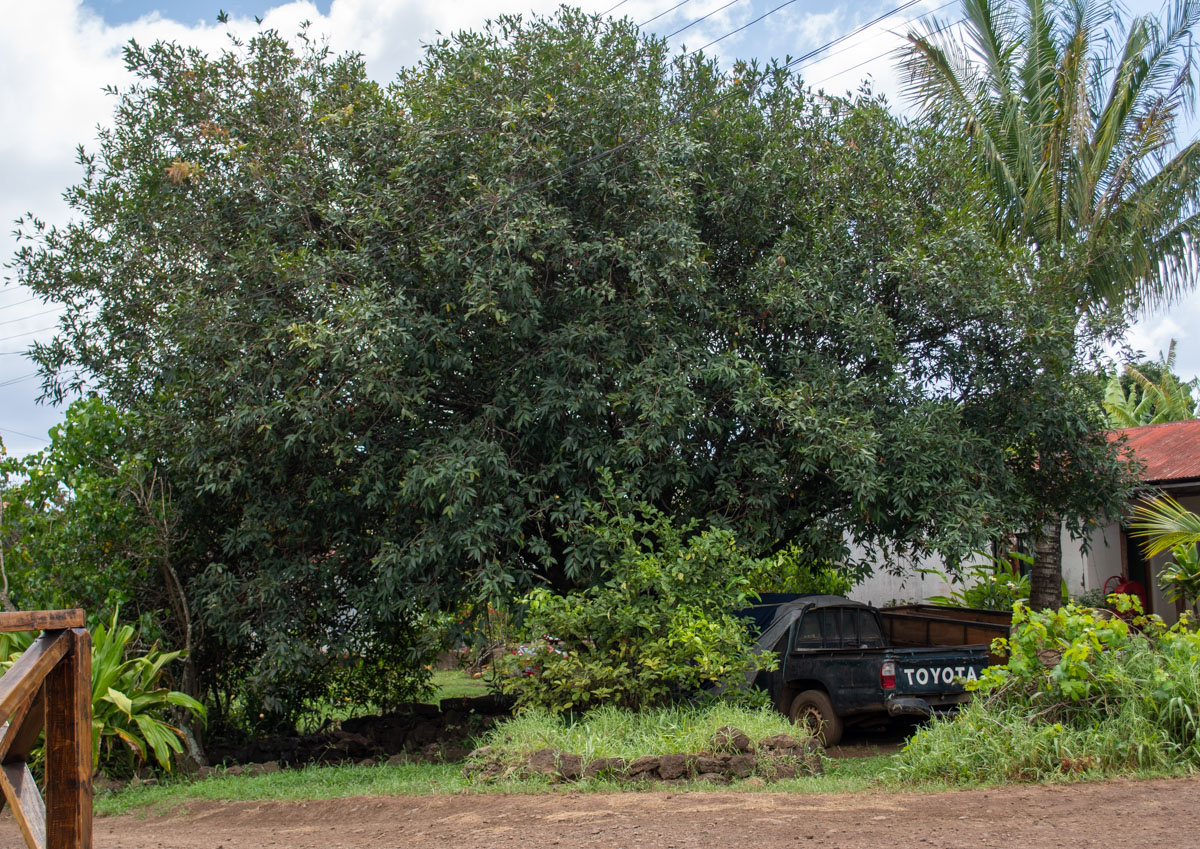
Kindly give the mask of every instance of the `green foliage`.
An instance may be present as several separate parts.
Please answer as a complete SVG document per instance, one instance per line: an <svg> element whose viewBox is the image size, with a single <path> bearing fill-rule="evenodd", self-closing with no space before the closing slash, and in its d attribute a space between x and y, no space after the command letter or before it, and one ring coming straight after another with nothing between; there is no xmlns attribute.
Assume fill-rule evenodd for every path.
<svg viewBox="0 0 1200 849"><path fill-rule="evenodd" d="M140 635L132 624L118 625L115 613L109 625L100 624L92 628L92 731L93 763L104 772L130 776L151 757L163 769L170 771L174 756L183 752L181 732L167 721L173 708L181 709L200 719L205 718L205 707L193 698L163 685L165 667L180 657L181 652L163 652L155 645L142 652L132 650ZM0 633L0 669L7 670L35 639L32 632Z"/></svg>
<svg viewBox="0 0 1200 849"><path fill-rule="evenodd" d="M504 688L519 695L521 703L560 711L583 709L606 702L628 707L651 706L694 693L703 686L744 684L747 672L756 666L744 622L732 612L748 605L751 592L748 574L762 566L739 549L731 532L712 528L699 532L694 521L681 530L664 514L646 503L627 505L614 498L616 505L592 507L592 518L578 544L591 546L607 565L594 586L558 595L543 587L526 597L525 632L530 641L542 640L534 654L505 657L498 666L510 674ZM538 674L519 675L530 663Z"/></svg>
<svg viewBox="0 0 1200 849"><path fill-rule="evenodd" d="M1164 565L1164 569L1158 573L1158 578L1170 601L1182 600L1189 606L1194 605L1200 597L1200 549L1194 545L1177 545L1171 549L1173 559Z"/></svg>
<svg viewBox="0 0 1200 849"><path fill-rule="evenodd" d="M533 651L501 656L496 663L504 691L517 694L518 704L556 711L582 711L605 703L633 709L653 707L695 695L704 687L745 689L747 674L768 660L757 658L744 620L733 613L749 604L752 593L747 574L761 566L739 549L732 532L711 528L698 532L695 521L680 529L665 514L646 503L624 504L616 497L604 506L592 505L592 518L578 544L594 547L607 564L594 586L561 594L540 587L526 596L525 637Z"/></svg>
<svg viewBox="0 0 1200 849"><path fill-rule="evenodd" d="M1182 506L1169 495L1162 495L1149 501L1138 504L1131 515L1136 521L1130 525L1133 536L1144 539L1144 547L1147 558L1179 546L1200 546L1200 516Z"/></svg>
<svg viewBox="0 0 1200 849"><path fill-rule="evenodd" d="M798 546L793 545L759 561L760 568L753 570L749 576L752 589L756 593L813 593L846 597L857 583L854 577L836 565L825 561L816 561Z"/></svg>
<svg viewBox="0 0 1200 849"><path fill-rule="evenodd" d="M1018 601L1029 600L1029 576L1020 573L1017 563L1032 564L1032 557L1014 551L1002 556L992 556L980 551L975 554L985 560L972 566L962 575L946 573L935 569L926 569L921 571L938 576L949 583L964 583L963 589L951 590L949 596L933 595L926 599L929 603L950 607L960 607L996 610L1009 610Z"/></svg>
<svg viewBox="0 0 1200 849"><path fill-rule="evenodd" d="M1191 70L1198 57L1193 35L1200 18L1200 5L1188 2L1171 4L1162 15L1127 16L1113 0L1054 0L1025 5L1005 0L963 0L966 26L952 35L939 35L944 25L930 21L924 34L912 32L905 65L910 93L932 119L961 129L970 138L972 159L987 179L996 228L1004 239L1035 243L1046 257L1068 258L1060 277L1046 279L1083 312L1118 314L1124 306L1168 301L1196 284L1194 242L1200 223L1197 201L1200 196L1200 144L1192 139L1172 156L1179 117L1194 108L1195 88Z"/></svg>
<svg viewBox="0 0 1200 849"><path fill-rule="evenodd" d="M159 568L165 545L160 529L171 522L171 503L155 486L153 465L138 443L138 420L95 397L73 402L66 410L64 422L50 430L50 447L21 458L6 457L0 463L0 481L5 503L2 518L3 562L9 599L21 609L85 608L98 622L119 607L161 628L161 611L169 606Z"/></svg>
<svg viewBox="0 0 1200 849"><path fill-rule="evenodd" d="M129 45L125 58L133 79L95 153L81 152L82 181L67 193L74 223L58 230L23 221L15 279L65 306L61 333L33 350L54 398L71 391L74 374L138 417L147 453L161 463L181 522L173 559L196 621L195 663L219 724L245 704L243 716L282 726L333 685L378 704L395 703L425 683L427 615L484 599L511 599L547 582L559 589L587 586L604 565L577 539L602 488L600 469L622 470L632 491L678 522L729 530L756 556L796 547L818 563L842 563L857 543L890 561L935 550L954 558L1028 522L1037 501L1060 499L1065 513L1091 518L1121 483L1115 447L1096 434L1094 407L1081 383L1073 311L1025 298L1025 277L1039 272L1024 245L999 245L981 223L980 187L952 139L896 121L880 98L815 95L782 66L737 65L727 73L701 55L676 59L631 25L564 9L551 18L510 18L432 43L423 61L385 88L369 80L358 56L334 57L308 41L295 50L271 31L212 58L175 44ZM1052 456L1074 475L1055 489L1024 480Z"/></svg>
<svg viewBox="0 0 1200 849"><path fill-rule="evenodd" d="M1156 617L1133 616L1136 631L1122 618L1068 605L1057 611L1033 612L1021 604L1015 605L1012 639L997 641L1010 655L1006 666L989 667L977 684L974 702L954 719L936 721L912 739L897 762L900 775L912 779L942 778L959 781L1036 780L1079 773L1108 773L1142 769L1200 768L1200 637L1188 616L1169 629ZM1132 596L1112 596L1118 609L1136 615L1139 601Z"/></svg>
<svg viewBox="0 0 1200 849"><path fill-rule="evenodd" d="M1200 412L1200 404L1194 394L1200 385L1200 377L1185 383L1173 372L1176 355L1176 341L1172 339L1167 353L1160 361L1126 365L1124 375L1113 373L1107 382L1103 404L1112 427L1122 428L1194 419Z"/></svg>

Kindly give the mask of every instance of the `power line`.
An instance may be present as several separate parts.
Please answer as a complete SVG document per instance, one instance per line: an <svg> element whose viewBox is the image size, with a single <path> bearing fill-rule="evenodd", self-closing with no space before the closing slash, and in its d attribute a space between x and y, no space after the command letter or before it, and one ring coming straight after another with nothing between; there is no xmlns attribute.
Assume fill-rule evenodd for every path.
<svg viewBox="0 0 1200 849"><path fill-rule="evenodd" d="M599 13L601 17L605 16L609 14L616 9L625 4L629 0L620 0L616 4L603 12Z"/></svg>
<svg viewBox="0 0 1200 849"><path fill-rule="evenodd" d="M59 312L62 308L60 307L55 307L48 310L32 314L15 319L0 321L0 326L24 321L50 314Z"/></svg>
<svg viewBox="0 0 1200 849"><path fill-rule="evenodd" d="M25 433L5 426L0 425L0 431L43 442L50 444L51 440L44 437Z"/></svg>
<svg viewBox="0 0 1200 849"><path fill-rule="evenodd" d="M704 50L735 34L739 33L781 9L797 1L795 0L785 0L785 2L767 12L744 25L711 41L697 50L701 51Z"/></svg>
<svg viewBox="0 0 1200 849"><path fill-rule="evenodd" d="M56 329L56 324L48 327L22 333L20 333L5 337L0 337L0 342L8 341L26 336L39 334L45 332Z"/></svg>
<svg viewBox="0 0 1200 849"><path fill-rule="evenodd" d="M16 378L0 381L0 387L5 387L30 380L39 376L41 372L34 372Z"/></svg>
<svg viewBox="0 0 1200 849"><path fill-rule="evenodd" d="M639 24L638 25L639 29L645 27L645 26L688 3L691 0L680 0L680 1L666 10Z"/></svg>
<svg viewBox="0 0 1200 849"><path fill-rule="evenodd" d="M840 70L821 79L812 82L809 84L815 86L835 78L851 72L855 70L885 57L895 49L894 48L866 59L844 69ZM932 31L929 35L937 35L965 22L967 18L963 17L956 20L948 24L943 25Z"/></svg>
<svg viewBox="0 0 1200 849"><path fill-rule="evenodd" d="M741 0L730 0L725 4L665 36L664 39L669 39L682 32L703 21L734 4Z"/></svg>

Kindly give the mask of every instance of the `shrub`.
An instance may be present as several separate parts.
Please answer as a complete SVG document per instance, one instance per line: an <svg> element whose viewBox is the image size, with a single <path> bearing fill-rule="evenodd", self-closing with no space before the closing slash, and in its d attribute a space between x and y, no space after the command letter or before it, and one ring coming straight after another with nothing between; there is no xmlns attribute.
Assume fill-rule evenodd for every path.
<svg viewBox="0 0 1200 849"><path fill-rule="evenodd" d="M164 652L153 646L143 654L126 658L130 644L136 642L137 630L131 625L118 625L115 613L108 627L102 624L93 629L92 661L93 763L103 771L130 774L151 757L164 769L171 770L173 756L182 752L181 732L165 720L171 708L177 707L203 719L206 710L199 702L183 693L170 690L161 684L165 666L180 657L181 652ZM6 671L34 640L33 632L0 633L0 668Z"/></svg>
<svg viewBox="0 0 1200 849"><path fill-rule="evenodd" d="M933 722L911 740L899 759L898 768L905 777L968 781L1027 780L1085 772L1108 772L1142 769L1194 768L1200 765L1200 638L1188 616L1169 629L1155 616L1131 615L1132 624L1119 617L1069 604L1057 611L1034 612L1017 603L1011 639L995 641L994 648L1010 654L1006 665L988 668L978 682L967 687L976 691L975 701L955 719ZM1137 599L1126 596L1112 596L1113 603L1125 614L1139 614Z"/></svg>
<svg viewBox="0 0 1200 849"><path fill-rule="evenodd" d="M586 526L585 542L607 552L608 566L595 585L560 596L541 588L525 596L524 648L497 661L504 691L516 694L519 704L556 711L583 710L604 703L635 709L668 703L677 698L692 695L705 686L743 690L748 673L770 659L756 659L745 622L732 612L747 605L752 596L747 575L762 565L739 550L732 532L711 528L698 533L695 521L681 528L654 507L641 502L625 513L591 505L592 522Z"/></svg>

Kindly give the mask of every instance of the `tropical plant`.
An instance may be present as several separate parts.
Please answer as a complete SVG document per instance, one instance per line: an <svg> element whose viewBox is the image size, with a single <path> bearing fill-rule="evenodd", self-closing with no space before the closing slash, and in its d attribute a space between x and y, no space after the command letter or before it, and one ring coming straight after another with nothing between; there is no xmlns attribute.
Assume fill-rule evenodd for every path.
<svg viewBox="0 0 1200 849"><path fill-rule="evenodd" d="M1144 538L1146 555L1152 557L1174 547L1200 544L1200 516L1184 507L1172 497L1164 494L1135 506L1131 516L1135 521L1130 526L1134 536Z"/></svg>
<svg viewBox="0 0 1200 849"><path fill-rule="evenodd" d="M1200 516L1185 508L1167 494L1137 505L1133 512L1133 518L1138 520L1131 525L1132 535L1145 539L1144 548L1148 558L1169 550L1173 559L1165 565L1158 577L1171 600L1182 599L1191 606L1200 598Z"/></svg>
<svg viewBox="0 0 1200 849"><path fill-rule="evenodd" d="M939 34L948 27L934 20L924 32L910 32L903 60L909 93L933 122L968 137L972 159L986 179L996 231L1004 241L1032 246L1050 272L1029 278L1040 296L1058 297L1088 319L1117 331L1131 307L1164 303L1197 283L1194 242L1199 227L1200 143L1192 141L1174 153L1177 121L1194 107L1193 66L1197 56L1192 34L1200 15L1200 1L1182 0L1167 7L1164 21L1145 14L1124 22L1118 4L1106 0L1035 0L1021 4L1005 0L964 0L964 35ZM1039 521L1031 597L1033 606L1057 607L1061 578L1060 513L1048 502ZM1044 478L1066 467L1051 454L1036 458Z"/></svg>
<svg viewBox="0 0 1200 849"><path fill-rule="evenodd" d="M975 552L982 562L975 563L962 574L951 574L935 569L923 569L922 571L939 577L952 585L961 584L961 589L952 589L948 595L935 595L927 597L926 601L935 605L995 610L1010 610L1017 601L1027 601L1029 594L1029 576L1021 572L1018 563L1031 565L1033 558L1023 553L1013 551L1004 556L995 556L982 552Z"/></svg>
<svg viewBox="0 0 1200 849"><path fill-rule="evenodd" d="M162 652L155 644L139 653L132 648L139 638L138 629L129 624L119 625L115 613L109 625L100 624L92 629L92 733L93 763L103 770L130 774L152 757L162 769L171 770L173 757L183 751L182 732L167 721L174 707L203 720L206 711L201 703L184 693L169 689L161 684L166 665L181 657L180 651ZM0 667L7 670L35 639L33 632L0 633Z"/></svg>
<svg viewBox="0 0 1200 849"><path fill-rule="evenodd" d="M1172 338L1168 351L1158 363L1127 364L1123 374L1111 373L1106 386L1103 405L1112 427L1123 428L1194 419L1200 412L1200 402L1196 401L1195 392L1200 383L1200 377L1184 383L1173 371L1176 357L1176 341Z"/></svg>

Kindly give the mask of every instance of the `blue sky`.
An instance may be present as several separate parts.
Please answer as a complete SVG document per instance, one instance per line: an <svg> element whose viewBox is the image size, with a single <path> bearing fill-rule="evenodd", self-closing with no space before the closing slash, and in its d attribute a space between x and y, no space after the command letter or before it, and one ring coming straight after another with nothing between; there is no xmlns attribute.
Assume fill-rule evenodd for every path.
<svg viewBox="0 0 1200 849"><path fill-rule="evenodd" d="M154 13L183 23L214 22L220 10L232 16L246 18L265 15L269 9L281 4L252 0L220 0L216 3L200 3L181 0L95 0L82 4L92 10L107 23L113 25L130 23ZM321 15L328 15L332 0L320 0L313 4Z"/></svg>
<svg viewBox="0 0 1200 849"><path fill-rule="evenodd" d="M420 58L422 46L439 33L480 26L486 18L507 12L550 12L560 0L358 0L218 0L214 3L179 0L41 0L37 3L6 3L0 35L0 203L0 222L6 225L28 210L55 224L66 220L61 193L79 178L75 146L94 147L95 128L110 121L112 101L101 92L105 85L123 86L128 80L121 61L121 47L129 41L175 40L216 53L227 47L230 32L244 37L258 30L254 17L284 34L295 33L305 19L338 50L361 52L373 77L384 81ZM0 289L0 436L11 453L21 454L44 447L46 430L62 418L61 410L36 404L38 381L22 352L33 341L52 336L55 311L12 284ZM899 5L903 0L866 0L837 4L812 0L794 1L706 51L723 59L800 56ZM959 18L959 0L922 0L916 6L857 35L800 69L809 82L837 92L855 88L866 78L898 108L904 107L890 53L911 20L933 12L946 24ZM640 23L660 14L646 29L664 36L705 15L703 21L670 40L677 49L698 47L755 20L786 0L688 0L671 12L678 0L625 0L617 11ZM1195 294L1168 310L1142 318L1128 342L1154 355L1173 337L1179 340L1178 369L1188 378L1200 371L1200 296ZM9 225L0 227L0 263L6 263L15 247ZM618 0L593 0L582 5L591 11L604 11ZM1158 11L1158 3L1129 3L1132 12ZM227 25L216 22L221 9L230 15ZM1195 136L1195 121L1185 134Z"/></svg>

